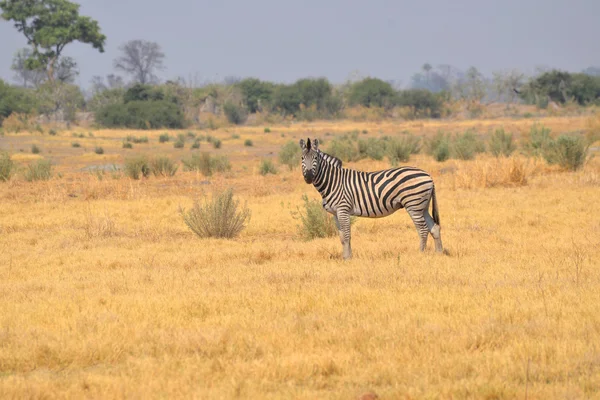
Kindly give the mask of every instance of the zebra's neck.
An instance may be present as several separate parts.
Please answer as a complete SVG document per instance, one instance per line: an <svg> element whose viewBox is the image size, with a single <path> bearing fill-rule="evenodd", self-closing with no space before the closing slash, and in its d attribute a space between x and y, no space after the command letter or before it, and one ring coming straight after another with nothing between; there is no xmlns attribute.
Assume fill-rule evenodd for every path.
<svg viewBox="0 0 600 400"><path fill-rule="evenodd" d="M327 182L331 180L327 178L336 171L333 170L337 168L341 174L342 167L342 163L340 159L318 150L319 166L319 171L313 182L313 184L322 195L323 191L327 189Z"/></svg>

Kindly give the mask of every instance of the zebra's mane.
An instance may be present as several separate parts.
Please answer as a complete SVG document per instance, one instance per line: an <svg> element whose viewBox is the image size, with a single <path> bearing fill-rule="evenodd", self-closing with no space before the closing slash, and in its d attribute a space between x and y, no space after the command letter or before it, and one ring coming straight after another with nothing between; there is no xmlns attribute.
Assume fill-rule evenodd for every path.
<svg viewBox="0 0 600 400"><path fill-rule="evenodd" d="M319 154L320 154L322 159L332 166L336 168L342 168L342 163L341 159L338 158L326 153L319 150Z"/></svg>

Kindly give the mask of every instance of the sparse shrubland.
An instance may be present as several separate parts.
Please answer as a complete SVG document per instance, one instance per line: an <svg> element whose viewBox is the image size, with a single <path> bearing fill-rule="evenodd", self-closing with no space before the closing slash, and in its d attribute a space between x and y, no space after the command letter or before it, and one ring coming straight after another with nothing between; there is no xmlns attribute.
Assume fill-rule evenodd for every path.
<svg viewBox="0 0 600 400"><path fill-rule="evenodd" d="M264 176L268 175L269 174L277 174L277 171L278 172L276 167L272 161L268 159L263 159L261 162L259 169L259 173Z"/></svg>
<svg viewBox="0 0 600 400"><path fill-rule="evenodd" d="M202 172L201 173L206 176L211 176L213 173L229 171L231 167L228 157L219 155L213 156L209 153L203 152L199 154L193 154L190 158L184 159L182 161L185 170Z"/></svg>
<svg viewBox="0 0 600 400"><path fill-rule="evenodd" d="M125 160L124 171L125 175L132 179L137 180L143 177L145 178L149 176L151 173L149 162L147 157L143 155L139 155Z"/></svg>
<svg viewBox="0 0 600 400"><path fill-rule="evenodd" d="M25 180L29 182L49 180L52 176L52 165L50 161L44 159L40 159L29 164L25 170Z"/></svg>
<svg viewBox="0 0 600 400"><path fill-rule="evenodd" d="M178 165L173 162L170 158L162 156L151 158L149 165L150 172L155 176L170 177L174 176L178 169Z"/></svg>
<svg viewBox="0 0 600 400"><path fill-rule="evenodd" d="M279 153L279 160L281 164L288 166L289 170L291 170L295 167L300 165L301 159L301 151L300 147L298 143L294 141L288 141L281 149Z"/></svg>
<svg viewBox="0 0 600 400"><path fill-rule="evenodd" d="M515 151L516 147L515 143L513 141L513 137L512 133L507 133L502 129L497 129L492 135L489 142L489 148L491 153L496 157L503 156L508 157Z"/></svg>

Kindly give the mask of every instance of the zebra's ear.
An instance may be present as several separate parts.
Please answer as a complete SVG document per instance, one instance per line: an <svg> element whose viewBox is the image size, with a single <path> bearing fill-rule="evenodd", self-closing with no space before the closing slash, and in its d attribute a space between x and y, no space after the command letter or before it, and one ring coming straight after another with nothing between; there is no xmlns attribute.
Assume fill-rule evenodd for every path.
<svg viewBox="0 0 600 400"><path fill-rule="evenodd" d="M299 142L300 147L303 149L304 149L306 145L304 139L300 139Z"/></svg>
<svg viewBox="0 0 600 400"><path fill-rule="evenodd" d="M317 138L316 138L314 139L313 140L313 147L316 149L318 149L319 142Z"/></svg>

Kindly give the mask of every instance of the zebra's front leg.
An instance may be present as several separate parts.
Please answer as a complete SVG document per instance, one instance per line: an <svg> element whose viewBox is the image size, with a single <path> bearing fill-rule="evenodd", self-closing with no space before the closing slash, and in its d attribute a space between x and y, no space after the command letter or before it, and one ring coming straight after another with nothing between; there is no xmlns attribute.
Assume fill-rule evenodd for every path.
<svg viewBox="0 0 600 400"><path fill-rule="evenodd" d="M341 243L343 247L343 259L348 260L352 258L351 241L350 218L350 214L345 210L338 210L334 216L340 239Z"/></svg>

